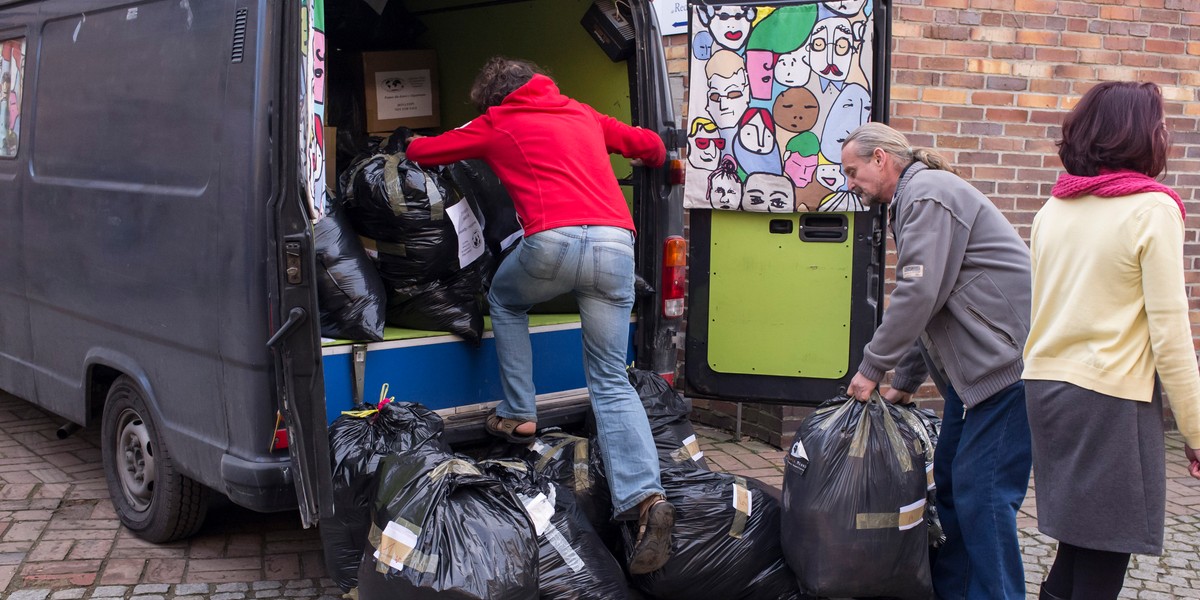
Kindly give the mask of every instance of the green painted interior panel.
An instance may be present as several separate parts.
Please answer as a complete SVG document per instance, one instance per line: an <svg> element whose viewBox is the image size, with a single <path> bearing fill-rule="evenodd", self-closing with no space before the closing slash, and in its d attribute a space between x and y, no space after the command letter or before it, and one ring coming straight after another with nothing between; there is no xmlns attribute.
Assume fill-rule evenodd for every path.
<svg viewBox="0 0 1200 600"><path fill-rule="evenodd" d="M387 326L384 331L384 341L404 340L451 335L443 331L430 331L410 329ZM563 314L529 314L530 327L577 323L581 320L577 313L567 313ZM322 346L326 347L353 344L353 340L338 340L323 341ZM492 331L490 317L484 316L484 331Z"/></svg>
<svg viewBox="0 0 1200 600"><path fill-rule="evenodd" d="M469 101L469 90L479 69L493 55L530 60L543 67L556 81L562 92L626 123L631 123L631 112L627 63L613 63L579 23L593 0L533 0L420 15L424 10L445 8L479 2L460 0L408 0L404 5L418 16L428 30L418 41L419 46L436 49L438 56L440 104L443 129L453 129L479 115ZM627 159L613 155L612 164L618 178L628 177L632 170ZM629 188L624 188L629 201Z"/></svg>
<svg viewBox="0 0 1200 600"><path fill-rule="evenodd" d="M715 372L837 379L846 375L848 368L853 251L851 238L838 243L801 241L798 231L801 214L769 214L713 210L710 245L708 363ZM791 234L771 234L768 229L771 220L792 220ZM849 231L853 231L854 214L849 213Z"/></svg>

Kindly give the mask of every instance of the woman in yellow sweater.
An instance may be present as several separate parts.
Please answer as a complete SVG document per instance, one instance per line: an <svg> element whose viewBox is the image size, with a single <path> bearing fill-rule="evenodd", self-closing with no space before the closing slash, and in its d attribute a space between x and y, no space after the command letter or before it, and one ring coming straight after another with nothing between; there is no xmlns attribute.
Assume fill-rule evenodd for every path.
<svg viewBox="0 0 1200 600"><path fill-rule="evenodd" d="M1031 329L1024 353L1027 404L1032 436L1039 530L1059 541L1058 554L1041 591L1041 599L1116 598L1123 584L1130 554L1162 554L1165 509L1165 456L1161 389L1166 391L1187 446L1185 452L1192 476L1200 478L1200 464L1193 449L1200 445L1200 379L1190 326L1183 268L1184 207L1177 193L1154 179L1165 169L1169 146L1161 93L1154 83L1107 82L1092 88L1064 120L1058 154L1066 170L1033 223L1031 250L1033 288Z"/></svg>

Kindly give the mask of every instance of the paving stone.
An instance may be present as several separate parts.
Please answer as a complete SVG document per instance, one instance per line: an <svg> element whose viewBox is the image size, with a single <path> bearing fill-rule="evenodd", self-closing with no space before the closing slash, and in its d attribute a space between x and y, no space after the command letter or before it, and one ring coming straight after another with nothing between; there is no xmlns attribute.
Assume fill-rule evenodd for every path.
<svg viewBox="0 0 1200 600"><path fill-rule="evenodd" d="M237 582L239 583L226 583L217 585L215 590L217 593L230 592L245 592L249 590L249 585L246 583Z"/></svg>
<svg viewBox="0 0 1200 600"><path fill-rule="evenodd" d="M185 583L181 584L177 584L174 591L176 596L185 595L205 595L209 593L210 587L208 584L200 583Z"/></svg>
<svg viewBox="0 0 1200 600"><path fill-rule="evenodd" d="M87 588L74 588L72 589L65 589L52 592L51 597L50 595L51 600L78 600L84 598L86 593L88 592Z"/></svg>
<svg viewBox="0 0 1200 600"><path fill-rule="evenodd" d="M49 597L50 590L44 589L39 590L21 590L14 592L8 596L8 600L43 600Z"/></svg>
<svg viewBox="0 0 1200 600"><path fill-rule="evenodd" d="M279 581L258 581L251 584L251 588L254 590L271 590L280 588L284 585Z"/></svg>
<svg viewBox="0 0 1200 600"><path fill-rule="evenodd" d="M244 600L248 596L243 592L227 592L225 593L219 593L211 596L210 600Z"/></svg>
<svg viewBox="0 0 1200 600"><path fill-rule="evenodd" d="M126 586L99 586L94 589L91 598L114 597L124 597L124 596L129 588Z"/></svg>

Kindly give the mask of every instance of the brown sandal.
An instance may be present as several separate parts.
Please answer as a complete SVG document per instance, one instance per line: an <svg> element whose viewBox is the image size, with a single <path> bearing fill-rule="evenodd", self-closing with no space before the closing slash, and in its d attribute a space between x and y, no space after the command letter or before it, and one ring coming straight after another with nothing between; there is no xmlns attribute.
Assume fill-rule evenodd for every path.
<svg viewBox="0 0 1200 600"><path fill-rule="evenodd" d="M536 434L523 435L516 432L517 427L532 422L503 418L496 414L494 408L488 415L485 421L485 430L492 435L506 440L511 443L518 444L527 444L533 442L536 438Z"/></svg>
<svg viewBox="0 0 1200 600"><path fill-rule="evenodd" d="M651 573L663 567L669 559L671 552L671 536L675 518L675 507L660 495L655 495L651 503L640 512L638 533L629 562L629 571L631 575L639 575Z"/></svg>

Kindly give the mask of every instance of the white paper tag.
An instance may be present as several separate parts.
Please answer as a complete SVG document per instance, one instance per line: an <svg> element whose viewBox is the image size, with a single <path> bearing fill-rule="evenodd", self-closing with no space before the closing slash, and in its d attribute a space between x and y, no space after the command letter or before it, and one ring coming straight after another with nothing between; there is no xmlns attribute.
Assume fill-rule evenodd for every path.
<svg viewBox="0 0 1200 600"><path fill-rule="evenodd" d="M907 530L919 526L923 521L924 510L926 503L926 498L922 497L921 499L908 505L904 506L899 509L898 530Z"/></svg>
<svg viewBox="0 0 1200 600"><path fill-rule="evenodd" d="M703 458L704 454L699 445L694 434L683 440L683 446L687 451L693 461L698 461Z"/></svg>
<svg viewBox="0 0 1200 600"><path fill-rule="evenodd" d="M416 546L417 542L417 534L395 522L389 521L383 532L380 547L374 552L374 557L378 560L397 570L403 570L405 566L404 561Z"/></svg>
<svg viewBox="0 0 1200 600"><path fill-rule="evenodd" d="M548 498L544 493L540 493L533 497L521 496L522 501L527 512L534 526L536 535L541 536L548 526L555 511L553 498Z"/></svg>
<svg viewBox="0 0 1200 600"><path fill-rule="evenodd" d="M540 456L545 454L546 450L550 448L539 439L537 439L533 442L531 442L529 447L530 451Z"/></svg>
<svg viewBox="0 0 1200 600"><path fill-rule="evenodd" d="M795 458L800 459L807 460L808 456L805 448L800 439L797 439L790 449L790 455Z"/></svg>
<svg viewBox="0 0 1200 600"><path fill-rule="evenodd" d="M474 214L470 209L469 203L465 201L459 201L458 203L447 208L446 211L454 225L459 243L458 255L460 268L466 267L482 256L486 249L482 229Z"/></svg>
<svg viewBox="0 0 1200 600"><path fill-rule="evenodd" d="M735 484L733 487L733 495L731 505L737 512L742 512L749 517L753 514L753 496L748 488Z"/></svg>

